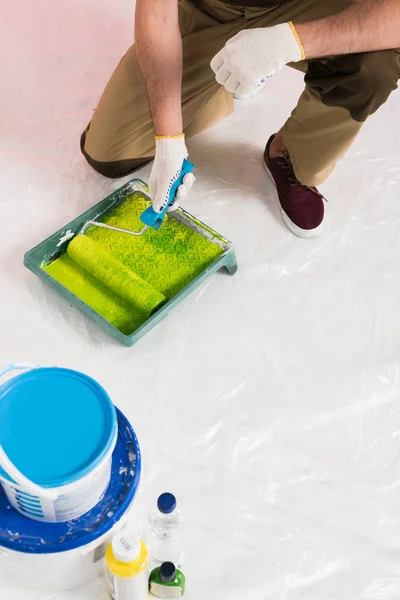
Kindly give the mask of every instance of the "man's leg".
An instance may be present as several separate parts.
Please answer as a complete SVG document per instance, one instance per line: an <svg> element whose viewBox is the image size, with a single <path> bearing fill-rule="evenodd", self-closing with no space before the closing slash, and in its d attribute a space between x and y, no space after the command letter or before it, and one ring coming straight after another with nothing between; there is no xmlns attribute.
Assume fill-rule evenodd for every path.
<svg viewBox="0 0 400 600"><path fill-rule="evenodd" d="M351 145L368 117L384 104L392 91L396 89L400 74L400 52L396 50L385 51L335 57L330 59L310 61L306 77L306 88L296 108L284 126L282 132L283 141L289 153L296 175L300 182L308 186L319 185L329 176L338 160L342 157Z"/></svg>
<svg viewBox="0 0 400 600"><path fill-rule="evenodd" d="M400 74L400 54L397 50L386 51L335 57L309 61L306 77L306 87L295 110L282 129L267 145L264 156L265 164L277 187L284 222L292 232L301 237L315 237L322 232L324 224L324 201L315 186L323 182L333 170L337 160L341 158L353 142L362 127L363 122L381 106L396 87Z"/></svg>
<svg viewBox="0 0 400 600"><path fill-rule="evenodd" d="M264 157L266 166L276 184L284 221L292 232L302 237L312 237L320 234L323 228L324 210L323 200L315 186L325 180L332 171L338 159L342 157L354 140L362 127L363 122L381 106L396 87L400 74L400 54L398 50L334 57L291 65L306 72L306 88L299 101L298 105L280 132L269 140ZM339 12L356 0L290 0L282 6L286 8L284 19L296 23L304 22ZM256 15L256 10L252 9L254 18L249 27L265 26L263 14Z"/></svg>
<svg viewBox="0 0 400 600"><path fill-rule="evenodd" d="M322 233L324 217L324 202L315 186L323 182L333 170L337 161L343 156L356 137L366 119L380 107L396 87L400 74L400 53L396 50L385 51L342 56L310 61L306 76L306 87L296 108L280 132L268 143L264 156L265 163L276 184L284 222L292 232L301 237L313 237Z"/></svg>

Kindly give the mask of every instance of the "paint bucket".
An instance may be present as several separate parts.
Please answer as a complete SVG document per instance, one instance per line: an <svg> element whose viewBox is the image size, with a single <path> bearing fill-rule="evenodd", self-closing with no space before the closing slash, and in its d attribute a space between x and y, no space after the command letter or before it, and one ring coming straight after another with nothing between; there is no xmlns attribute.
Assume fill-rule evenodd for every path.
<svg viewBox="0 0 400 600"><path fill-rule="evenodd" d="M141 474L141 458L139 445L131 424L117 408L118 436L112 459L112 472L109 486L101 502L88 513L80 518L71 522L57 524L33 521L12 508L0 487L0 563L2 568L25 586L50 592L61 591L87 584L103 573L106 569L105 554L107 546L115 533L126 526L129 515L129 510L136 496Z"/></svg>
<svg viewBox="0 0 400 600"><path fill-rule="evenodd" d="M67 369L53 368L36 368L12 365L0 371L0 377L18 370L26 371L4 382L0 389L0 482L12 506L30 519L54 523L63 522L78 518L93 508L102 498L110 482L112 455L118 434L115 408L105 390L96 381L81 373Z"/></svg>

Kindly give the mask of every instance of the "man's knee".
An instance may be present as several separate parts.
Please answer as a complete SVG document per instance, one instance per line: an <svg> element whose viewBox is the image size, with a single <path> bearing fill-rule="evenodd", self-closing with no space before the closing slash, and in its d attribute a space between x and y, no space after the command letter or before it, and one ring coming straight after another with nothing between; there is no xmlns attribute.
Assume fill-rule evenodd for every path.
<svg viewBox="0 0 400 600"><path fill-rule="evenodd" d="M384 104L393 90L397 89L397 84L400 77L400 52L396 50L389 50L385 51L374 52L334 57L326 60L310 61L306 82L316 91L320 94L322 102L329 106L336 106L348 109L353 119L360 122L364 121Z"/></svg>
<svg viewBox="0 0 400 600"><path fill-rule="evenodd" d="M374 52L362 54L359 80L365 96L365 106L364 111L365 117L371 115L382 105L386 102L390 94L397 88L400 75L400 53L396 50L390 50L388 51Z"/></svg>
<svg viewBox="0 0 400 600"><path fill-rule="evenodd" d="M81 135L80 145L81 151L88 163L95 171L104 176L110 178L119 178L134 172L152 160L152 158L127 159L116 161L100 161L96 160L90 156L85 147L86 137L89 125Z"/></svg>

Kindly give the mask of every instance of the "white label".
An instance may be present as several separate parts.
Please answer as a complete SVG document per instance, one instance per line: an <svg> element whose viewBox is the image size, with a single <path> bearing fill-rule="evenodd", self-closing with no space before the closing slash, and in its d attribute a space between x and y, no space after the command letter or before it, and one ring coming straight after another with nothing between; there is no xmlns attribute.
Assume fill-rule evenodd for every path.
<svg viewBox="0 0 400 600"><path fill-rule="evenodd" d="M93 475L89 475L78 485L76 490L70 493L59 497L54 503L54 507L58 521L64 521L73 519L84 514L100 501L109 484L110 478L110 472L111 462L106 464L103 468Z"/></svg>
<svg viewBox="0 0 400 600"><path fill-rule="evenodd" d="M147 600L148 596L148 580L147 572L143 571L140 575L130 579L119 578L111 573L109 573L111 596L113 600Z"/></svg>
<svg viewBox="0 0 400 600"><path fill-rule="evenodd" d="M110 573L109 572L109 577L110 591L112 600L116 600L116 596L115 581L116 580L115 576Z"/></svg>
<svg viewBox="0 0 400 600"><path fill-rule="evenodd" d="M182 589L180 586L174 587L176 586L166 586L155 583L152 582L150 588L151 593L160 598L170 599L179 598L182 596Z"/></svg>

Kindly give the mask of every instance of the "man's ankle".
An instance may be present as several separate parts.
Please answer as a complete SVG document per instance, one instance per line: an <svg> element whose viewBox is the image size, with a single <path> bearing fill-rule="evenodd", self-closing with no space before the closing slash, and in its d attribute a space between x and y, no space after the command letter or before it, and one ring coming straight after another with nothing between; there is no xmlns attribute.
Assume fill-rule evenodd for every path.
<svg viewBox="0 0 400 600"><path fill-rule="evenodd" d="M287 153L287 149L283 140L283 135L279 132L275 137L272 142L270 146L269 152L269 156L271 159L275 158L280 157Z"/></svg>

